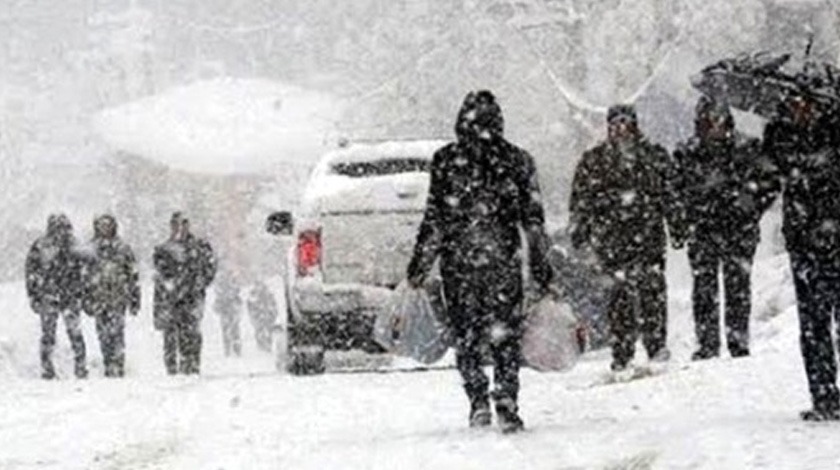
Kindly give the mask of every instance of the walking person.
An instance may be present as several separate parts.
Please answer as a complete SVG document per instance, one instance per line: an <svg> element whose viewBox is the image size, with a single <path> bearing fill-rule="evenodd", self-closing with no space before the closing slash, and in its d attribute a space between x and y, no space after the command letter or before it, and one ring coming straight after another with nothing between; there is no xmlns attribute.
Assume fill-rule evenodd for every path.
<svg viewBox="0 0 840 470"><path fill-rule="evenodd" d="M228 271L216 281L216 293L214 305L214 309L219 317L222 333L224 352L226 357L233 355L240 357L242 352L242 345L240 324L242 307L242 300L240 296L240 288L233 274Z"/></svg>
<svg viewBox="0 0 840 470"><path fill-rule="evenodd" d="M74 356L74 373L77 378L86 378L88 374L86 363L86 352L80 317L82 294L81 272L82 263L71 221L63 214L55 214L48 217L46 234L36 240L28 253L25 263L26 288L32 310L39 315L41 324L40 357L43 379L56 379L56 371L52 360L52 356L56 341L56 333L58 318L63 318Z"/></svg>
<svg viewBox="0 0 840 470"><path fill-rule="evenodd" d="M673 234L684 231L681 208L673 190L674 166L667 151L662 147L649 141L640 131L635 108L626 104L610 107L607 118L608 136L606 141L585 152L579 162L574 176L570 206L572 244L576 250L593 256L603 271L613 279L613 285L608 306L608 314L613 361L610 368L618 373L627 369L635 354L635 344L640 334L649 358L654 361L666 361L671 356L667 347L667 293L665 275L666 259L666 222Z"/></svg>
<svg viewBox="0 0 840 470"><path fill-rule="evenodd" d="M130 246L119 237L117 220L113 216L106 214L96 218L93 224L94 232L85 266L85 311L94 317L104 365L104 376L109 377L123 377L125 372L125 317L127 312L135 317L140 309L140 289L135 256Z"/></svg>
<svg viewBox="0 0 840 470"><path fill-rule="evenodd" d="M749 356L749 322L751 307L751 270L760 235L759 220L778 195L780 185L775 165L763 153L759 139L748 138L736 132L734 119L728 107L703 95L697 104L694 137L679 146L674 155L679 169L678 189L686 211L688 254L694 278L693 303L696 336L699 347L692 357L695 361L719 356L720 344L719 282L718 277L722 270L725 298L725 336L731 357Z"/></svg>
<svg viewBox="0 0 840 470"><path fill-rule="evenodd" d="M840 112L836 109L822 109L806 92L788 98L782 107L779 117L765 128L764 144L768 154L772 156L779 168L783 184L783 233L790 258L797 300L800 326L800 342L813 408L801 413L801 419L808 421L840 421L840 396L837 385L837 362L832 330L840 325Z"/></svg>
<svg viewBox="0 0 840 470"><path fill-rule="evenodd" d="M216 261L211 245L206 241L193 235L190 230L189 220L179 211L172 215L170 222L171 234L169 240L155 248L153 258L155 270L154 315L155 328L163 332L164 342L164 363L169 374L199 374L200 364L202 344L201 323L204 313L206 290L212 282L216 272Z"/></svg>
<svg viewBox="0 0 840 470"><path fill-rule="evenodd" d="M435 261L439 260L449 321L455 337L456 360L470 404L469 423L472 428L491 425L490 397L494 400L499 425L504 433L520 431L524 426L518 412L519 376L523 316L521 308L523 289L520 229L526 233L533 279L546 290L553 274L546 258L548 242L544 226L544 215L535 165L531 155L505 140L503 133L503 114L494 96L489 90L468 93L459 112L455 126L456 141L435 152L431 168L431 184L426 208L407 273L409 282L415 289L423 286ZM494 367L494 391L489 393L489 380L482 370L483 352L489 349Z"/></svg>
<svg viewBox="0 0 840 470"><path fill-rule="evenodd" d="M267 285L261 281L257 281L251 289L247 301L247 306L254 332L256 345L261 351L268 352L272 352L272 333L278 314L278 307L275 299Z"/></svg>

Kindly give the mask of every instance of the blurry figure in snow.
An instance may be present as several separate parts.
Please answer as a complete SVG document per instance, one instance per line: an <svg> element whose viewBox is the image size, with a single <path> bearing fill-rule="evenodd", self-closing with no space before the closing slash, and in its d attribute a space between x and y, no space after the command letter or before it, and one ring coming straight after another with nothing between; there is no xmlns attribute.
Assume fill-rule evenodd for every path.
<svg viewBox="0 0 840 470"><path fill-rule="evenodd" d="M46 234L35 241L30 250L25 262L26 287L31 307L40 317L42 334L41 333L40 356L43 379L56 379L56 374L52 360L52 353L55 346L58 317L63 317L74 355L74 371L77 378L87 378L86 355L85 345L82 332L80 315L82 296L82 261L69 219L63 214L49 215Z"/></svg>
<svg viewBox="0 0 840 470"><path fill-rule="evenodd" d="M219 317L221 326L225 356L229 356L233 354L241 357L242 347L240 324L242 305L242 300L240 296L240 287L232 272L226 272L216 283L216 293L214 305L214 309Z"/></svg>
<svg viewBox="0 0 840 470"><path fill-rule="evenodd" d="M718 277L722 269L725 294L725 330L728 349L732 358L749 355L749 321L751 306L751 267L760 236L759 221L779 193L780 187L776 166L762 153L760 140L746 137L736 132L733 117L728 107L705 96L699 100L696 110L695 136L678 147L675 157L679 170L678 189L685 208L687 231L681 234L688 243L688 254L694 278L693 305L696 335L699 347L691 359L700 360L718 356L720 347L720 325Z"/></svg>
<svg viewBox="0 0 840 470"><path fill-rule="evenodd" d="M616 105L608 110L608 140L584 153L574 176L570 205L571 235L574 248L595 260L601 270L613 278L612 291L608 306L608 313L613 360L611 367L613 371L621 371L627 368L635 353L635 344L640 333L649 358L655 361L667 361L670 356L667 346L667 305L665 273L666 235L666 220L672 231L680 230L681 212L672 188L674 166L667 151L660 146L649 142L639 130L635 109L628 105Z"/></svg>
<svg viewBox="0 0 840 470"><path fill-rule="evenodd" d="M254 331L256 343L259 349L266 352L272 352L272 333L278 314L278 309L276 301L270 290L266 284L262 282L258 282L252 287L247 300L247 306Z"/></svg>
<svg viewBox="0 0 840 470"><path fill-rule="evenodd" d="M804 94L790 97L782 107L780 117L765 127L765 147L780 169L783 185L783 232L790 257L797 299L800 324L800 341L813 407L800 416L809 421L840 420L840 397L837 386L837 367L835 347L832 337L832 315L835 328L840 322L840 113L837 109L822 110Z"/></svg>
<svg viewBox="0 0 840 470"><path fill-rule="evenodd" d="M97 333L103 360L105 377L124 377L125 351L125 316L127 311L135 317L140 309L140 289L135 257L131 247L122 241L118 234L117 220L113 216L105 214L96 218L93 223L94 235L91 241L84 270L85 290L84 308L87 313L95 317Z"/></svg>
<svg viewBox="0 0 840 470"><path fill-rule="evenodd" d="M153 258L155 269L154 316L155 327L164 333L164 361L168 374L198 374L200 370L200 362L202 343L200 324L203 317L206 290L213 280L216 272L216 260L210 244L204 240L196 237L190 232L188 219L179 211L172 215L170 223L171 235L169 240L155 248Z"/></svg>
<svg viewBox="0 0 840 470"><path fill-rule="evenodd" d="M503 113L490 91L468 93L458 116L455 128L457 141L435 152L431 169L431 182L426 210L408 270L409 283L416 288L423 285L435 261L439 258L448 318L454 334L457 363L471 406L469 421L471 426L488 426L491 421L488 390L489 382L482 369L482 351L489 347L493 359L495 388L492 395L502 432L516 432L524 427L518 413L519 372L523 316L521 307L523 289L520 227L526 232L533 278L541 288L546 290L553 274L546 258L548 242L544 227L544 215L535 165L531 156L503 138Z"/></svg>

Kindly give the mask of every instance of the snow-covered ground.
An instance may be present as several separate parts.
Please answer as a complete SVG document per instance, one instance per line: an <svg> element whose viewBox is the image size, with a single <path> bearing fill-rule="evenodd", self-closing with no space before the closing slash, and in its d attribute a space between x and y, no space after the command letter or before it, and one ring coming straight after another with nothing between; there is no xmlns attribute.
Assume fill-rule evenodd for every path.
<svg viewBox="0 0 840 470"><path fill-rule="evenodd" d="M91 380L66 379L47 383L37 379L37 320L26 308L20 284L0 288L5 317L0 342L0 469L54 468L267 469L384 469L425 468L436 469L709 468L827 469L840 467L836 425L804 424L796 413L809 405L797 340L798 328L785 256L762 260L756 268L753 356L743 360L720 359L698 364L687 361L694 343L686 282L676 282L671 291L670 344L675 357L664 374L623 384L603 385L609 358L604 350L587 356L570 374L523 373L521 405L528 432L507 437L494 430L469 430L466 425L467 407L455 371L379 374L332 374L302 379L274 373L272 358L255 350L247 319L243 318L246 353L240 361L222 357L217 318L209 311L204 321L206 343L203 374L200 378L165 377L160 359L160 338L152 329L148 310L129 322L127 379L102 380L92 321L87 320L85 332L93 365ZM71 370L66 338L60 337L61 368L66 378ZM671 269L685 273L684 259Z"/></svg>

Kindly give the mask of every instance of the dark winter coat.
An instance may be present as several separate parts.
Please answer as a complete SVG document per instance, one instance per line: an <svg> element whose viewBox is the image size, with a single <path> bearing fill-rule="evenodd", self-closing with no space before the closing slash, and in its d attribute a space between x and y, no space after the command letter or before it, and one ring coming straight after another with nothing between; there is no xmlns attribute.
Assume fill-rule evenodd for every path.
<svg viewBox="0 0 840 470"><path fill-rule="evenodd" d="M117 236L110 238L95 237L91 242L86 254L86 261L84 270L85 292L84 308L87 313L93 315L108 314L123 314L128 310L135 315L140 310L140 294L139 277L134 254L131 248Z"/></svg>
<svg viewBox="0 0 840 470"><path fill-rule="evenodd" d="M573 182L570 204L571 232L573 246L577 249L592 249L606 270L623 269L628 263L645 262L657 262L663 258L666 248L666 220L674 234L685 230L682 220L679 203L673 188L675 169L667 150L640 137L623 152L610 143L605 142L585 152L577 167Z"/></svg>
<svg viewBox="0 0 840 470"><path fill-rule="evenodd" d="M717 143L695 137L679 146L674 155L678 170L677 187L685 213L689 242L709 243L726 252L754 253L760 238L759 222L764 213L774 201L781 189L776 166L762 151L760 140L734 133L730 138Z"/></svg>
<svg viewBox="0 0 840 470"><path fill-rule="evenodd" d="M417 238L413 256L408 268L408 278L423 279L429 272L436 259L440 260L441 273L447 286L468 278L477 270L493 270L501 280L510 281L513 292L521 289L522 258L520 254L522 243L520 228L526 233L532 275L537 284L546 285L551 279L551 268L546 258L548 242L544 227L544 216L535 164L530 154L503 139L503 120L500 108L494 103L487 114L474 118L474 94L470 94L461 109L456 124L457 141L442 148L435 153L431 168L431 180L425 213Z"/></svg>
<svg viewBox="0 0 840 470"><path fill-rule="evenodd" d="M216 275L216 260L211 245L203 239L188 235L183 241L170 240L156 247L154 251L153 260L156 272L154 298L154 316L156 329L166 329L173 315L187 312L197 316L196 320L200 320L206 295L206 290Z"/></svg>
<svg viewBox="0 0 840 470"><path fill-rule="evenodd" d="M27 292L33 311L39 314L51 311L61 311L69 309L78 311L81 307L82 293L82 259L75 238L71 235L59 236L51 226L47 234L37 239L30 248L25 263L25 275Z"/></svg>
<svg viewBox="0 0 840 470"><path fill-rule="evenodd" d="M820 118L810 128L802 128L785 119L769 123L765 129L765 150L776 163L780 171L784 187L783 198L784 215L783 230L788 251L804 253L825 259L836 259L840 254L840 120L837 113L829 113Z"/></svg>

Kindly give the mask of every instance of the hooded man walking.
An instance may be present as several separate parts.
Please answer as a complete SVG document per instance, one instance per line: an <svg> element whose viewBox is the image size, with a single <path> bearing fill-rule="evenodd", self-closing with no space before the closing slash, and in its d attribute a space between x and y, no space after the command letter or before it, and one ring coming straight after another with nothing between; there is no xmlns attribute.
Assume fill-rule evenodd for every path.
<svg viewBox="0 0 840 470"><path fill-rule="evenodd" d="M454 332L457 363L471 407L468 421L471 427L489 426L491 422L489 381L482 369L483 352L489 348L493 360L495 389L492 394L500 428L506 433L523 430L523 423L518 413L519 371L523 315L520 306L523 296L522 263L520 229L524 229L527 238L531 271L537 284L546 290L553 274L546 258L548 242L544 227L544 215L535 165L530 155L504 139L502 110L489 90L468 93L458 114L455 131L458 140L435 152L431 169L431 182L427 204L408 271L409 282L415 289L423 285L435 261L439 259L449 322Z"/></svg>
<svg viewBox="0 0 840 470"><path fill-rule="evenodd" d="M760 236L759 221L779 193L780 185L775 165L763 154L759 140L748 138L736 132L734 120L729 108L704 96L699 101L696 109L695 136L678 147L675 158L679 170L678 189L686 210L688 253L694 277L693 304L696 334L699 347L691 359L702 360L718 356L721 342L720 336L719 289L718 275L722 269L725 295L725 334L729 353L733 358L749 355L749 321L751 306L751 267Z"/></svg>
<svg viewBox="0 0 840 470"><path fill-rule="evenodd" d="M32 310L40 316L42 333L40 347L40 357L42 369L42 379L56 379L56 374L52 359L52 353L55 347L58 316L63 317L74 355L74 371L77 378L87 378L86 351L81 326L80 314L82 297L82 261L69 219L63 214L49 215L46 234L35 241L30 250L25 262L26 287Z"/></svg>
<svg viewBox="0 0 840 470"><path fill-rule="evenodd" d="M617 372L625 370L634 357L636 341L640 333L649 358L655 361L666 361L670 356L667 346L667 293L665 277L666 220L673 234L683 231L681 207L673 191L674 168L668 153L664 148L647 140L639 129L636 110L628 104L610 107L607 118L608 136L606 141L585 152L575 171L570 204L571 233L574 249L593 254L602 270L613 278L614 284L608 308L613 359L611 369Z"/></svg>
<svg viewBox="0 0 840 470"><path fill-rule="evenodd" d="M94 236L91 241L89 257L85 267L85 311L95 317L97 332L103 359L105 377L123 377L125 370L125 315L128 310L135 317L140 309L140 289L135 257L131 247L119 238L117 220L112 216L107 214L97 217L94 221Z"/></svg>
<svg viewBox="0 0 840 470"><path fill-rule="evenodd" d="M216 261L212 248L208 242L195 236L191 233L188 219L179 211L172 215L170 222L171 235L169 240L155 248L153 258L156 271L154 301L154 319L155 327L164 333L164 361L168 374L198 374L200 370L200 363L202 340L200 325L204 312L206 292L216 273Z"/></svg>

